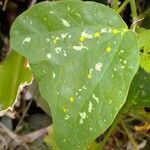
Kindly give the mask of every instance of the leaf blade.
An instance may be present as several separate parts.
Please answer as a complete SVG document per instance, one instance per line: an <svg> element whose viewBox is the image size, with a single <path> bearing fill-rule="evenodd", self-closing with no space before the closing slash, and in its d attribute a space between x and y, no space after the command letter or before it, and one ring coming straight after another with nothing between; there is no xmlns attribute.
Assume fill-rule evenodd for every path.
<svg viewBox="0 0 150 150"><path fill-rule="evenodd" d="M138 48L136 38L133 32L127 29L126 25L118 14L117 14L108 7L91 2L63 1L64 2L48 3L41 3L35 6L26 12L16 20L16 24L12 27L11 38L12 45L16 50L29 59L34 75L38 81L40 90L42 95L48 102L52 112L54 129L54 139L58 147L62 149L85 149L90 142L109 127L120 109L124 103L126 98L131 81L138 67ZM17 35L22 36L18 41ZM33 24L37 26L34 29ZM34 34L31 34L31 28ZM26 31L22 29L26 27ZM26 43L22 43L25 39ZM32 50L29 55L30 48ZM19 31L18 35L15 32ZM94 116L96 119L92 120ZM32 21L31 25L28 24ZM48 24L53 22L53 24Z"/></svg>

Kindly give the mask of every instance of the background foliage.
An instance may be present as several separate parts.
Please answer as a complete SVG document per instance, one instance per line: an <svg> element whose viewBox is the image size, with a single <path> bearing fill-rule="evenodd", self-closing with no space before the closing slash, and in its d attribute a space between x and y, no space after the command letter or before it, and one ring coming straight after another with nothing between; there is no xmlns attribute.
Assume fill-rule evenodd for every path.
<svg viewBox="0 0 150 150"><path fill-rule="evenodd" d="M149 149L149 137L148 133L149 127L149 84L149 58L150 60L149 53L149 2L143 0L139 1L135 1L136 6L135 8L131 0L130 3L126 3L130 1L123 1L119 4L120 8L116 4L116 0L112 1L101 1L101 3L108 5L120 13L122 17L128 26L130 28L136 32L138 39L140 50L140 66L139 70L133 80L128 94L127 100L124 106L121 110L109 129L104 133L104 139L102 134L97 140L98 145L94 142L89 145L89 149L94 148L102 149L103 146L105 149L116 148L130 148L139 149L143 147L145 149ZM35 2L31 1L28 2L24 1L19 1L10 1L6 3L8 5L4 5L4 3L1 3L2 8L0 14L1 15L0 19L1 25L0 24L1 32L0 36L1 56L2 64L9 64L8 58L12 56L8 54L9 57L5 58L6 54L9 50L9 35L10 27L14 19L19 14L30 6ZM16 69L11 68L12 72L10 69L2 69L0 71L3 74L5 70L10 78L8 78L4 75L3 77L9 79L8 81L1 78L0 83L0 87L2 87L1 94L4 97L9 97L13 91L13 98L9 98L12 104L16 93L20 83L22 76L17 77L18 84L19 85L15 84L16 87L8 93L8 88L12 86L7 84L7 88L4 89L3 82L10 82L13 86L11 79L11 71L15 77L21 71L18 69L18 65L14 65ZM23 100L32 98L36 100L39 105L45 110L47 114L51 115L48 108L43 103L44 101L39 98L39 94L36 92L34 92L34 88L32 86L31 90L24 90L23 95L29 95L21 98ZM41 65L35 65L36 58L31 61L35 64L31 67L37 72L38 81L44 78L43 74L38 74L40 73L39 66L42 69L47 67L45 66L53 66L45 62ZM23 116L30 113L30 108L33 104L32 100L29 106L27 102L27 110L23 111ZM19 120L17 127L20 126L20 121L23 125L22 119L24 120L24 116ZM24 71L25 64L23 62L21 66L20 62L19 65ZM16 64L17 64L17 58L21 58L17 53ZM33 37L38 40L38 44L43 41ZM0 101L5 101L6 98L4 99L1 98ZM105 144L109 138L109 141L106 146ZM87 136L85 140L92 137ZM47 100L47 95L43 97ZM101 135L95 131L96 135ZM21 61L25 62L23 57ZM5 108L9 106L8 102ZM48 75L52 73L48 71ZM58 130L58 134L62 131ZM19 45L19 50L22 45ZM39 32L39 38L41 35ZM48 143L47 139L45 143ZM36 107L34 104L34 109ZM42 59L43 57L38 58ZM40 102L37 100L40 99ZM19 42L20 38L17 42ZM12 125L16 126L15 124ZM80 40L79 39L74 40ZM56 69L57 72L57 66ZM3 94L7 93L9 94Z"/></svg>

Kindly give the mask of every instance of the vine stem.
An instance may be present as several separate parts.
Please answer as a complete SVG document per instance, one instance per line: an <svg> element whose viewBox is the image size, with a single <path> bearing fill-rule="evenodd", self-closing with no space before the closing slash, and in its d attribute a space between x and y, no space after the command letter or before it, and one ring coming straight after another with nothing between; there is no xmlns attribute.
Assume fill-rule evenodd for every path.
<svg viewBox="0 0 150 150"><path fill-rule="evenodd" d="M137 10L135 0L129 0L131 8L131 12L133 13L131 13L133 20L134 21L137 17Z"/></svg>
<svg viewBox="0 0 150 150"><path fill-rule="evenodd" d="M114 10L116 10L117 12L118 8L118 0L113 0L113 6L112 6Z"/></svg>
<svg viewBox="0 0 150 150"><path fill-rule="evenodd" d="M118 13L121 13L128 3L130 3L131 10L131 14L133 21L136 20L137 16L137 10L135 0L125 0L123 3L117 10Z"/></svg>
<svg viewBox="0 0 150 150"><path fill-rule="evenodd" d="M137 144L130 133L123 120L120 120L120 123L125 131L127 135L133 146L133 148L134 150L138 150L138 148Z"/></svg>
<svg viewBox="0 0 150 150"><path fill-rule="evenodd" d="M117 12L120 14L129 2L129 0L125 0L122 4L118 9Z"/></svg>
<svg viewBox="0 0 150 150"><path fill-rule="evenodd" d="M104 139L101 143L97 144L97 147L93 150L100 150L104 149L104 147L106 143L109 139L111 135L115 130L117 125L120 121L121 115L123 111L123 108L122 110L121 108L120 113L118 113L118 114L110 127L107 133L106 134Z"/></svg>
<svg viewBox="0 0 150 150"><path fill-rule="evenodd" d="M8 0L5 0L2 8L2 11L5 11L6 9L6 5L7 7Z"/></svg>
<svg viewBox="0 0 150 150"><path fill-rule="evenodd" d="M33 102L33 100L32 98L25 109L25 112L24 110L22 117L21 115L21 119L20 119L18 124L17 125L15 129L15 132L18 132L19 130L20 125L22 124L23 120L25 117L30 107L32 102Z"/></svg>
<svg viewBox="0 0 150 150"><path fill-rule="evenodd" d="M103 141L100 143L98 148L101 149L103 149L105 144L109 139L112 133L115 129L119 121L119 120L117 117L116 119L111 126L108 131L108 132L105 137Z"/></svg>
<svg viewBox="0 0 150 150"><path fill-rule="evenodd" d="M104 140L100 143L96 143L95 141L88 146L87 150L102 150L103 149L105 144L109 139L110 136L115 129L120 119L120 115L117 115L117 116L110 127L104 138Z"/></svg>

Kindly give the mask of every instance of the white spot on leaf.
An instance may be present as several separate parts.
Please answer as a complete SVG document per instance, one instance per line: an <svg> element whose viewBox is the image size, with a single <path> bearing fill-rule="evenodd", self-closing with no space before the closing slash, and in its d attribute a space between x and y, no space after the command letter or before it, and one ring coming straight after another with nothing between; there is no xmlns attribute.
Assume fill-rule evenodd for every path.
<svg viewBox="0 0 150 150"><path fill-rule="evenodd" d="M110 33L111 31L111 29L109 28L102 28L101 31L101 33Z"/></svg>
<svg viewBox="0 0 150 150"><path fill-rule="evenodd" d="M126 67L122 65L121 68L122 69L124 69Z"/></svg>
<svg viewBox="0 0 150 150"><path fill-rule="evenodd" d="M54 72L52 73L53 79L55 79L56 75Z"/></svg>
<svg viewBox="0 0 150 150"><path fill-rule="evenodd" d="M83 89L78 89L79 92L83 91L81 90Z"/></svg>
<svg viewBox="0 0 150 150"><path fill-rule="evenodd" d="M53 14L53 11L50 11L50 14Z"/></svg>
<svg viewBox="0 0 150 150"><path fill-rule="evenodd" d="M98 63L96 64L95 65L95 70L97 71L101 71L102 65L102 63Z"/></svg>
<svg viewBox="0 0 150 150"><path fill-rule="evenodd" d="M86 113L84 112L79 112L80 118L81 116L79 124L83 124L83 119L84 121L87 117Z"/></svg>
<svg viewBox="0 0 150 150"><path fill-rule="evenodd" d="M67 54L66 51L63 51L63 54L66 58Z"/></svg>
<svg viewBox="0 0 150 150"><path fill-rule="evenodd" d="M63 33L65 34L61 34L61 38L63 39L67 37L68 33Z"/></svg>
<svg viewBox="0 0 150 150"><path fill-rule="evenodd" d="M120 53L124 53L124 50L121 50Z"/></svg>
<svg viewBox="0 0 150 150"><path fill-rule="evenodd" d="M31 40L31 37L26 37L23 41L23 45L26 41L28 44Z"/></svg>
<svg viewBox="0 0 150 150"><path fill-rule="evenodd" d="M69 115L67 115L63 118L66 120L68 120L70 118Z"/></svg>
<svg viewBox="0 0 150 150"><path fill-rule="evenodd" d="M69 35L68 34L68 38L71 38L73 36Z"/></svg>
<svg viewBox="0 0 150 150"><path fill-rule="evenodd" d="M92 97L98 104L99 102L99 98L97 97L96 96L93 92Z"/></svg>
<svg viewBox="0 0 150 150"><path fill-rule="evenodd" d="M114 78L114 74L112 74L112 78Z"/></svg>
<svg viewBox="0 0 150 150"><path fill-rule="evenodd" d="M52 57L50 53L48 53L47 56L48 59L52 59L50 58Z"/></svg>
<svg viewBox="0 0 150 150"><path fill-rule="evenodd" d="M70 7L69 6L67 7L68 11L70 11Z"/></svg>
<svg viewBox="0 0 150 150"><path fill-rule="evenodd" d="M90 126L89 130L92 131L92 128Z"/></svg>
<svg viewBox="0 0 150 150"><path fill-rule="evenodd" d="M88 112L91 113L93 109L93 105L91 101L90 100L88 108Z"/></svg>
<svg viewBox="0 0 150 150"><path fill-rule="evenodd" d="M89 72L90 72L91 75L93 71L93 68L91 68Z"/></svg>
<svg viewBox="0 0 150 150"><path fill-rule="evenodd" d="M88 89L87 88L85 85L81 88L84 90Z"/></svg>
<svg viewBox="0 0 150 150"><path fill-rule="evenodd" d="M125 60L122 62L125 64L127 64L127 61Z"/></svg>
<svg viewBox="0 0 150 150"><path fill-rule="evenodd" d="M77 97L78 93L78 92L76 92L75 94Z"/></svg>
<svg viewBox="0 0 150 150"><path fill-rule="evenodd" d="M81 15L77 13L74 14L81 18Z"/></svg>
<svg viewBox="0 0 150 150"><path fill-rule="evenodd" d="M87 38L88 39L92 39L93 38L92 34L86 33L86 31L84 31L81 33L81 37Z"/></svg>
<svg viewBox="0 0 150 150"><path fill-rule="evenodd" d="M115 68L112 69L116 72L118 70Z"/></svg>
<svg viewBox="0 0 150 150"><path fill-rule="evenodd" d="M73 46L73 49L77 51L80 51L84 49L88 49L88 47L84 46L81 42L79 46Z"/></svg>
<svg viewBox="0 0 150 150"><path fill-rule="evenodd" d="M112 100L109 100L109 104L112 104Z"/></svg>
<svg viewBox="0 0 150 150"><path fill-rule="evenodd" d="M57 40L61 39L59 37L55 37L56 41Z"/></svg>
<svg viewBox="0 0 150 150"><path fill-rule="evenodd" d="M64 19L61 19L63 23L66 27L70 27L70 25L68 21Z"/></svg>
<svg viewBox="0 0 150 150"><path fill-rule="evenodd" d="M61 47L56 47L55 50L55 52L59 54L61 51L62 50Z"/></svg>
<svg viewBox="0 0 150 150"><path fill-rule="evenodd" d="M48 38L46 38L46 41L49 42L51 40Z"/></svg>

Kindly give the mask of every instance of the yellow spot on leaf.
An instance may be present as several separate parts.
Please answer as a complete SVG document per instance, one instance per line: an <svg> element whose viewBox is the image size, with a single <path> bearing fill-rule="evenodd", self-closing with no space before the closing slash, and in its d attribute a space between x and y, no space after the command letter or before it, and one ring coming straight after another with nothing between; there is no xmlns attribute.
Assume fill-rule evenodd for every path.
<svg viewBox="0 0 150 150"><path fill-rule="evenodd" d="M111 47L107 47L106 50L108 52L110 52L112 50Z"/></svg>
<svg viewBox="0 0 150 150"><path fill-rule="evenodd" d="M113 34L116 34L120 32L116 29L113 29Z"/></svg>
<svg viewBox="0 0 150 150"><path fill-rule="evenodd" d="M75 102L75 99L72 97L71 96L69 100L71 103Z"/></svg>
<svg viewBox="0 0 150 150"><path fill-rule="evenodd" d="M125 28L121 31L125 32L129 29Z"/></svg>
<svg viewBox="0 0 150 150"><path fill-rule="evenodd" d="M96 32L93 37L97 38L100 37L100 32Z"/></svg>
<svg viewBox="0 0 150 150"><path fill-rule="evenodd" d="M64 113L68 112L68 109L64 108L63 107L63 111Z"/></svg>
<svg viewBox="0 0 150 150"><path fill-rule="evenodd" d="M87 77L89 78L87 79L91 79L92 77L93 76L89 73Z"/></svg>
<svg viewBox="0 0 150 150"><path fill-rule="evenodd" d="M56 39L53 39L53 43L56 44L57 43Z"/></svg>
<svg viewBox="0 0 150 150"><path fill-rule="evenodd" d="M82 36L81 36L79 40L80 40L80 42L86 41L85 40L86 38Z"/></svg>

